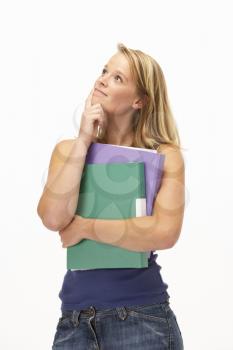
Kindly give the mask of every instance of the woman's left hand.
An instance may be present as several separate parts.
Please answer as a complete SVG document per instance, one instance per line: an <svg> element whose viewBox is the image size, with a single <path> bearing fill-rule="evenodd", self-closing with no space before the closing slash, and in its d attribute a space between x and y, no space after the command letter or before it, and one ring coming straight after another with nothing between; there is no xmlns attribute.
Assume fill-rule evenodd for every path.
<svg viewBox="0 0 233 350"><path fill-rule="evenodd" d="M65 248L72 246L79 243L82 240L86 238L90 232L90 229L91 219L82 217L78 215L75 215L71 222L63 229L59 231L59 234L61 238L62 243L63 243L62 247Z"/></svg>

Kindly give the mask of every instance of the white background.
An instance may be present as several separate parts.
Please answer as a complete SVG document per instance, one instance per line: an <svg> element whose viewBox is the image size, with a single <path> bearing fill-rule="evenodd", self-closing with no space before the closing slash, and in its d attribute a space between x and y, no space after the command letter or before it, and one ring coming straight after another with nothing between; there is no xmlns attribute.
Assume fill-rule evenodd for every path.
<svg viewBox="0 0 233 350"><path fill-rule="evenodd" d="M162 67L166 80L172 108L180 133L182 144L186 149L183 153L186 167L186 201L185 216L180 239L172 249L158 251L162 277L169 286L170 302L178 320L183 335L185 350L233 350L232 329L233 295L232 272L233 231L232 226L232 117L232 18L229 1L89 1L1 1L0 17L1 52L0 56L1 174L1 248L0 349L50 350L60 311L60 300L58 296L65 272L66 250L62 247L58 233L45 228L37 215L36 209L44 184L51 153L56 143L62 139L75 136L81 112L81 106L106 62L116 51L117 42L121 42L133 49L139 49L153 56Z"/></svg>

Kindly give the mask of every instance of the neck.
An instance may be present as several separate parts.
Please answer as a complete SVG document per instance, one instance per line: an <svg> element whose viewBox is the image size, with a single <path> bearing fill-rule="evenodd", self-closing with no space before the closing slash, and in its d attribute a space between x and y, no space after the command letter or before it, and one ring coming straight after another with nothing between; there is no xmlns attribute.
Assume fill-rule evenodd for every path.
<svg viewBox="0 0 233 350"><path fill-rule="evenodd" d="M107 143L116 145L125 146L131 146L131 145L133 141L133 136L132 131L128 133L119 133L111 131L112 132L108 131L106 135L106 139Z"/></svg>
<svg viewBox="0 0 233 350"><path fill-rule="evenodd" d="M132 129L132 115L131 118L108 118L108 124L107 129L105 134L106 142L106 143L123 146L131 146L133 139L134 133Z"/></svg>

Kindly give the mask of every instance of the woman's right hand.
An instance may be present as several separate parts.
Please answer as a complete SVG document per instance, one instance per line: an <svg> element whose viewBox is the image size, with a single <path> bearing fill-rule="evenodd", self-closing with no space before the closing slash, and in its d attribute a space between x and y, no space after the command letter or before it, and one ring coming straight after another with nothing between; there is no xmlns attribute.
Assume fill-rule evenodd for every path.
<svg viewBox="0 0 233 350"><path fill-rule="evenodd" d="M107 124L107 118L105 113L100 103L94 104L92 106L92 97L94 92L94 88L93 88L87 98L85 104L85 106L84 110L82 114L80 128L78 138L82 139L87 146L88 147L89 147L91 143L95 141L97 136L98 126L99 125L101 129L105 128Z"/></svg>

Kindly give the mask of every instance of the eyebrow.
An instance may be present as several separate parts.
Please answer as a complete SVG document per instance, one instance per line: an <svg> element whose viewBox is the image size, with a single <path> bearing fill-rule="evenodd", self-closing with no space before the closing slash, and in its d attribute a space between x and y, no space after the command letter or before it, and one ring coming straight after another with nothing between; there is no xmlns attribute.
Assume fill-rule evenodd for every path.
<svg viewBox="0 0 233 350"><path fill-rule="evenodd" d="M122 75L126 80L127 81L128 81L127 77L119 70L116 70L116 72ZM109 67L106 65L108 64L104 65L104 69L105 68Z"/></svg>

